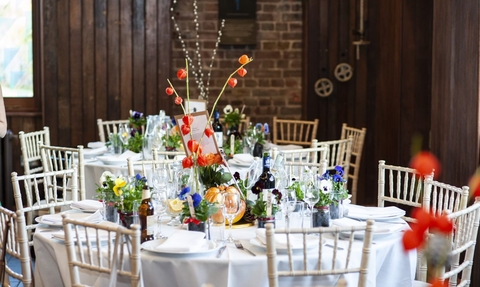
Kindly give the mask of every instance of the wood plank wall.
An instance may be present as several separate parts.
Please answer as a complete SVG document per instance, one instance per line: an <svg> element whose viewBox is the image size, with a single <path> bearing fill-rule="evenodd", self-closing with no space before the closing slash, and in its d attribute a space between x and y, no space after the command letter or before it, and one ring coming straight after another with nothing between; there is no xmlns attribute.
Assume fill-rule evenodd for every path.
<svg viewBox="0 0 480 287"><path fill-rule="evenodd" d="M169 0L73 0L67 1L43 0L44 12L43 17L44 53L44 124L50 127L52 144L67 146L74 146L98 140L97 119L111 120L127 118L131 109L155 115L161 109L169 111L170 105L160 101L167 83L163 80L168 78L170 70L170 39Z"/></svg>
<svg viewBox="0 0 480 287"><path fill-rule="evenodd" d="M306 31L304 62L306 67L304 93L305 102L304 109L309 118L319 118L320 123L317 137L321 140L339 139L342 122L357 128L367 127L367 132L362 159L358 186L360 203L376 204L376 192L378 160L383 159L392 164L407 166L411 155L411 148L412 137L416 134L423 136L423 147L427 149L429 141L431 89L431 69L432 1L394 0L373 0L365 1L365 40L371 43L360 48L360 59L356 58L355 46L351 43L360 39L353 31L358 29L359 13L359 1L320 1L310 0L305 3ZM315 82L320 78L328 78L334 83L334 91L329 97L323 98L316 95L314 91ZM347 63L353 67L354 75L350 81L342 82L335 79L334 70L338 63Z"/></svg>

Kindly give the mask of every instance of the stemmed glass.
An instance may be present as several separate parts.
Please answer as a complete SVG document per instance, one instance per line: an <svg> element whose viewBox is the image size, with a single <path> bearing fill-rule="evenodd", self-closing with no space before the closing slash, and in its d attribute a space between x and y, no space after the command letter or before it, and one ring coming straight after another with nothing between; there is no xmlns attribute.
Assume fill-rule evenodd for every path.
<svg viewBox="0 0 480 287"><path fill-rule="evenodd" d="M304 200L307 204L310 210L309 214L305 215L308 217L312 215L313 213L313 206L319 201L320 197L320 192L316 185L315 186L314 182L310 182L309 185L308 183L304 192Z"/></svg>
<svg viewBox="0 0 480 287"><path fill-rule="evenodd" d="M128 143L128 141L131 136L131 132L129 126L128 128L128 124L120 124L119 127L119 133L120 139L124 145L127 145Z"/></svg>
<svg viewBox="0 0 480 287"><path fill-rule="evenodd" d="M246 179L248 179L246 182L246 186L245 186L247 190L251 189L255 183L258 179L262 172L261 162L259 160L255 159L254 160L248 170L246 175Z"/></svg>
<svg viewBox="0 0 480 287"><path fill-rule="evenodd" d="M154 205L154 210L157 217L157 229L156 238L159 239L166 238L161 231L161 216L165 213L167 208L166 203L167 199L167 195L169 188L169 179L168 170L164 167L160 167L157 171L153 173L152 178L152 184L154 189L151 195L152 200Z"/></svg>
<svg viewBox="0 0 480 287"><path fill-rule="evenodd" d="M227 242L234 242L234 239L232 235L232 227L233 221L240 209L241 203L240 194L238 193L230 193L228 192L223 194L223 206L222 210L224 217L228 220L229 226L229 237L227 238Z"/></svg>
<svg viewBox="0 0 480 287"><path fill-rule="evenodd" d="M273 164L270 169L270 170L275 178L275 180L276 188L280 189L280 190L288 186L288 182L287 175L285 169L284 155L283 153L279 153L276 157Z"/></svg>
<svg viewBox="0 0 480 287"><path fill-rule="evenodd" d="M180 200L175 189L170 189L172 190L167 190L167 194L165 202L166 208L166 214L170 216L171 220L166 224L169 226L178 226L182 224L178 218L178 217L181 213L183 208L183 201Z"/></svg>
<svg viewBox="0 0 480 287"><path fill-rule="evenodd" d="M295 210L297 201L296 194L295 190L285 190L283 191L282 202L282 213L284 214L285 218L285 224L287 229L288 229L290 224L289 223L291 213Z"/></svg>

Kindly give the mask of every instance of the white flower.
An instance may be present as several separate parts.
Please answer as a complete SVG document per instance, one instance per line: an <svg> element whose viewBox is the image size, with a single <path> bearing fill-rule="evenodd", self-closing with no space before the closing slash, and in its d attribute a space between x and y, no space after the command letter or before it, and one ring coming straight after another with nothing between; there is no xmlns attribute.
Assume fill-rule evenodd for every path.
<svg viewBox="0 0 480 287"><path fill-rule="evenodd" d="M233 107L231 105L227 105L227 107L226 105L223 111L224 111L224 114L228 114L232 112L233 111Z"/></svg>
<svg viewBox="0 0 480 287"><path fill-rule="evenodd" d="M238 108L236 108L235 107L234 112L238 114L240 112Z"/></svg>
<svg viewBox="0 0 480 287"><path fill-rule="evenodd" d="M328 180L321 180L319 184L320 190L324 193L330 193L333 189L333 185L332 181Z"/></svg>
<svg viewBox="0 0 480 287"><path fill-rule="evenodd" d="M106 182L107 178L108 177L112 179L115 177L110 171L104 171L101 176L100 179L100 185L102 185Z"/></svg>

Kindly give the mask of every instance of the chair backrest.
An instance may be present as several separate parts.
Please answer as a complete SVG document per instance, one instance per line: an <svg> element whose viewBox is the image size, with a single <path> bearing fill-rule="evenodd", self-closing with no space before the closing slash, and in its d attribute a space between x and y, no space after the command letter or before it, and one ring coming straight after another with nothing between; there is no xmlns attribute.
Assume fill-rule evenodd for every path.
<svg viewBox="0 0 480 287"><path fill-rule="evenodd" d="M244 133L249 126L250 122L250 118L248 115L240 120L240 123L238 127L238 132L242 134ZM225 117L220 117L219 120L222 125L223 125L224 133L226 135L230 127L227 127L226 123L225 122Z"/></svg>
<svg viewBox="0 0 480 287"><path fill-rule="evenodd" d="M30 249L27 236L27 232L25 226L25 218L23 212L19 211L15 212L0 206L0 249L2 252L2 257L4 252L19 261L21 266L21 273L16 272L8 263L14 260L6 260L5 263L6 276L10 276L22 282L25 287L33 286L33 278L30 253ZM9 229L6 241L4 239L5 234L4 229L9 223ZM3 246L3 242L7 242L5 246Z"/></svg>
<svg viewBox="0 0 480 287"><path fill-rule="evenodd" d="M316 138L317 131L318 125L319 120L317 119L311 121L307 120L280 119L275 116L273 119L273 143L282 145L283 144L292 144L301 145L307 147L311 145L312 140Z"/></svg>
<svg viewBox="0 0 480 287"><path fill-rule="evenodd" d="M352 202L356 203L357 186L361 160L363 148L364 143L367 129L365 128L359 129L351 127L348 127L346 123L343 123L342 128L341 135L341 139L346 139L350 136L354 137L353 138L351 156L350 164L347 183L351 192L352 196Z"/></svg>
<svg viewBox="0 0 480 287"><path fill-rule="evenodd" d="M349 137L348 139L344 139L328 141L319 141L315 139L311 142L311 148L323 146L326 147L327 151L326 160L327 158L327 170L333 170L337 166L341 166L344 171L344 179L348 181L348 176L350 164L352 147L353 138Z"/></svg>
<svg viewBox="0 0 480 287"><path fill-rule="evenodd" d="M55 207L60 208L64 206L69 206L73 201L77 201L78 197L78 188L77 183L78 175L76 165L70 169L59 171L46 172L29 175L18 176L16 172L11 172L16 210L25 213L27 220L26 229L30 231L38 225L33 223L33 216L32 212L43 210L51 214L55 213ZM71 200L65 200L67 193L71 193ZM68 188L59 189L59 186L64 187L68 186ZM23 200L25 197L25 203ZM29 243L32 244L31 240Z"/></svg>
<svg viewBox="0 0 480 287"><path fill-rule="evenodd" d="M152 156L154 160L165 159L173 159L177 160L177 159L185 157L186 155L185 151L172 151L160 150L156 148L152 149Z"/></svg>
<svg viewBox="0 0 480 287"><path fill-rule="evenodd" d="M59 171L69 169L71 169L73 165L77 165L78 173L78 182L79 200L86 200L85 180L84 159L84 153L82 144L76 147L78 148L71 148L55 146L40 144L40 148L42 157L42 164L45 171Z"/></svg>
<svg viewBox="0 0 480 287"><path fill-rule="evenodd" d="M452 257L450 267L446 271L442 269L441 276L444 280L449 279L450 286L469 286L470 282L471 272L475 250L480 217L480 198L476 198L475 203L469 207L455 212L448 215L449 219L453 221L455 227L450 237L452 244Z"/></svg>
<svg viewBox="0 0 480 287"><path fill-rule="evenodd" d="M149 182L152 180L152 176L158 168L163 166L167 169L169 176L170 182L172 182L174 178L173 174L175 169L174 166L178 161L171 159L136 160L132 158L128 158L127 161L128 170L128 174L130 177L134 176L138 173L146 177ZM135 170L136 166L140 168L140 172Z"/></svg>
<svg viewBox="0 0 480 287"><path fill-rule="evenodd" d="M62 214L63 220L63 227L65 235L65 245L67 252L71 282L73 287L79 286L83 286L80 273L80 269L92 271L109 275L111 280L115 280L116 275L125 276L129 277L131 282L132 287L142 286L140 251L140 226L136 224L132 225L130 230L124 227L116 224L95 224L68 218L68 214ZM125 268L126 262L129 262L130 269ZM98 246L102 246L100 252Z"/></svg>
<svg viewBox="0 0 480 287"><path fill-rule="evenodd" d="M422 193L424 186L424 179L417 170L410 168L390 165L386 165L384 160L380 160L378 168L378 207L385 207L385 201L413 207L422 207ZM403 217L407 222L413 222L416 220L408 215Z"/></svg>
<svg viewBox="0 0 480 287"><path fill-rule="evenodd" d="M115 131L119 131L119 125L122 124L128 124L130 120L116 120L104 121L101 119L97 119L97 123L99 134L99 140L102 142L106 142L108 138L109 135Z"/></svg>
<svg viewBox="0 0 480 287"><path fill-rule="evenodd" d="M469 186L458 187L437 181L433 180L433 176L430 175L425 177L424 185L423 208L431 213L435 216L439 216L447 211L451 213L464 209L468 205L469 190Z"/></svg>
<svg viewBox="0 0 480 287"><path fill-rule="evenodd" d="M284 150L279 151L275 146L272 151L272 160L275 160L278 154L281 153L283 156L285 170L288 176L292 177L299 178L302 172L308 169L314 173L323 174L327 169L327 162L326 158L327 154L327 149L324 145L319 147L298 149Z"/></svg>
<svg viewBox="0 0 480 287"><path fill-rule="evenodd" d="M22 157L24 168L24 174L26 175L38 173L43 171L43 167L41 163L41 155L39 146L39 142L44 143L42 144L50 145L50 133L48 127L44 127L43 130L31 132L26 133L21 130L18 135L19 137L21 147Z"/></svg>
<svg viewBox="0 0 480 287"><path fill-rule="evenodd" d="M457 187L433 180L433 176L430 175L425 177L424 183L423 208L435 216L439 216L445 213L456 213L467 208L469 193L469 186ZM427 270L428 266L426 260L423 255L423 251L419 249L419 261L417 264L417 279L421 281L427 281Z"/></svg>
<svg viewBox="0 0 480 287"><path fill-rule="evenodd" d="M275 229L272 223L266 224L266 240L268 269L269 287L278 287L278 278L285 276L301 276L338 275L350 273L359 273L358 287L366 287L369 260L371 252L372 236L374 225L374 220L367 220L366 225L349 227L329 227L311 228ZM288 270L278 270L277 253L275 245L275 236L279 234L285 234L287 240L288 266ZM359 253L353 247L354 235L355 231L365 232L360 266L352 266L351 254ZM292 245L289 243L295 235L301 235L303 239L303 264L298 263L299 257L293 257ZM307 264L312 261L308 259L308 255L314 256L312 252L305 243L307 234L318 234L318 252L314 262L317 264ZM325 237L333 238L333 255L331 258L326 254L332 254L326 251L328 247L324 246L323 241ZM341 253L336 251L340 241L339 237L340 233L343 238L349 237L348 246L342 245L345 250ZM294 263L297 258L297 264Z"/></svg>

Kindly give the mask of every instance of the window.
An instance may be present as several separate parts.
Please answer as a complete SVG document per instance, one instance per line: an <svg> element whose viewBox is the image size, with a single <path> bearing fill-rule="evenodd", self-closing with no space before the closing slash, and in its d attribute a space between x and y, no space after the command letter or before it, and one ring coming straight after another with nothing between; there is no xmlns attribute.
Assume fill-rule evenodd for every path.
<svg viewBox="0 0 480 287"><path fill-rule="evenodd" d="M39 86L36 81L37 75L34 76L34 58L34 23L41 23L33 20L41 17L35 17L34 12L40 12L39 6L41 1L33 0L0 0L0 84L1 84L7 112L11 112L40 111L40 95L35 88Z"/></svg>

